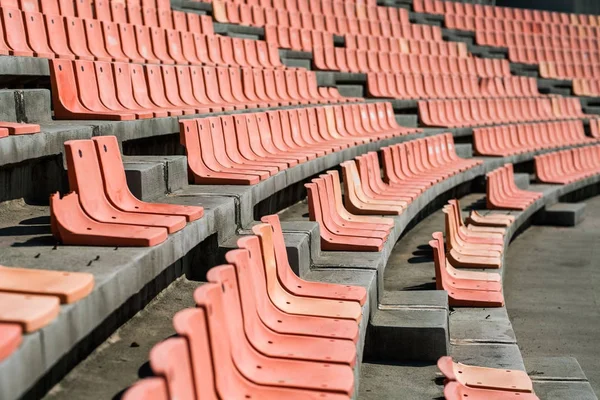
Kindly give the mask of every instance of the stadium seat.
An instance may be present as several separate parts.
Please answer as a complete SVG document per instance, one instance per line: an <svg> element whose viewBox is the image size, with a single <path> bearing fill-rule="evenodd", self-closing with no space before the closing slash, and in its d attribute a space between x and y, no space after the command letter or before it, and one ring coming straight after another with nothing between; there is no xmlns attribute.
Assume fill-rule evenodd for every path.
<svg viewBox="0 0 600 400"><path fill-rule="evenodd" d="M191 359L187 341L183 338L175 337L166 340L155 345L150 351L149 358L150 367L155 375L163 378L166 383L169 398L186 399L190 399L198 398L193 382ZM201 390L206 388L198 388ZM216 394L213 398L216 398Z"/></svg>
<svg viewBox="0 0 600 400"><path fill-rule="evenodd" d="M525 210L538 199L544 195L539 192L534 192L518 189L515 184L512 164L507 164L503 167L501 167L487 174L486 195L486 203L488 209L502 209Z"/></svg>
<svg viewBox="0 0 600 400"><path fill-rule="evenodd" d="M25 135L39 133L40 131L40 126L37 124L31 124L14 122L0 121L0 129L7 133L3 136L16 135ZM4 135L0 134L0 138Z"/></svg>
<svg viewBox="0 0 600 400"><path fill-rule="evenodd" d="M0 291L2 292L49 296L57 297L62 304L66 304L73 303L88 295L94 287L94 280L93 275L86 273L67 272L47 270L22 268L0 266Z"/></svg>
<svg viewBox="0 0 600 400"><path fill-rule="evenodd" d="M532 393L509 392L497 390L491 390L477 389L466 386L457 381L453 381L446 384L444 388L444 397L448 400L458 400L466 398L478 400L504 400L508 399L531 400L539 400L539 397Z"/></svg>
<svg viewBox="0 0 600 400"><path fill-rule="evenodd" d="M327 339L306 336L288 335L276 333L268 329L259 319L256 310L242 311L243 307L240 301L238 283L235 268L231 265L212 268L208 273L207 277L208 281L216 284L225 289L222 293L223 304L228 311L226 315L227 323L244 330L250 344L261 353L270 358L329 363L354 366L356 361L356 349L352 341L342 340L331 341ZM247 250L232 250L225 256L229 259L236 261L238 257L248 257Z"/></svg>
<svg viewBox="0 0 600 400"><path fill-rule="evenodd" d="M296 296L322 298L327 299L349 301L357 301L361 305L365 304L367 297L366 289L360 286L329 284L321 282L311 281L307 281L297 276L292 269L288 261L282 228L278 215L275 214L262 217L261 222L271 225L273 232L272 238L275 249L275 253L277 268L277 275L285 289ZM321 175L326 186L329 206L337 209L336 198L333 188L333 176L328 174ZM364 219L361 223L368 227L370 225ZM389 229L391 225L385 224L385 228ZM345 221L358 223L358 221L345 220ZM379 227L382 225L375 225Z"/></svg>
<svg viewBox="0 0 600 400"><path fill-rule="evenodd" d="M166 382L163 378L154 377L144 379L138 382L128 389L123 395L123 400L167 400L170 398Z"/></svg>
<svg viewBox="0 0 600 400"><path fill-rule="evenodd" d="M166 240L168 236L167 228L107 223L99 222L89 217L82 208L77 193L70 193L61 198L59 193L50 196L50 203L51 225L53 236L62 243L68 245L84 245L130 247L144 247L153 246Z"/></svg>
<svg viewBox="0 0 600 400"><path fill-rule="evenodd" d="M31 333L44 327L53 321L60 311L60 301L58 297L52 296L45 296L15 293L0 292L0 323L5 324L16 324L20 325L24 333Z"/></svg>
<svg viewBox="0 0 600 400"><path fill-rule="evenodd" d="M19 347L22 342L23 337L22 334L22 329L20 325L12 323L0 323L0 362L7 358Z"/></svg>
<svg viewBox="0 0 600 400"><path fill-rule="evenodd" d="M224 307L222 291L228 289L214 284L207 284L198 288L194 294L194 300L199 307L212 310L207 314L210 327L214 326L216 335L211 335L211 340L224 342L228 340L232 350L231 356L238 370L248 379L258 384L280 388L310 390L318 392L328 392L350 396L354 389L354 378L352 369L348 366L341 365L300 361L285 359L276 359L265 356L252 347L245 336L238 333L239 326L232 326L227 319Z"/></svg>
<svg viewBox="0 0 600 400"><path fill-rule="evenodd" d="M463 220L462 215L459 211L457 215L458 226L462 227L466 227L467 230L473 233L477 233L496 234L495 237L502 237L506 234L506 230L504 226L508 226L515 218L511 216L498 214L489 214L486 219L492 223L496 221L503 221L508 225L501 226L481 225L473 224L470 216L476 215L476 219L481 222L485 222L486 218L482 216L474 210L472 210L467 220L467 224L466 226ZM461 210L460 204L458 199L453 199L448 202L454 206L456 210L457 210Z"/></svg>
<svg viewBox="0 0 600 400"><path fill-rule="evenodd" d="M448 293L449 305L455 307L500 307L504 305L504 299L501 291L496 291L478 290L471 288L463 288L466 287L477 287L477 284L468 284L466 280L459 280L450 275L445 273L444 263L445 258L444 253L443 243L437 240L433 240L428 243L433 248L434 258L434 262L436 266L436 285L441 284L441 288ZM495 286L497 283L485 283L482 280L480 286ZM458 282L462 284L462 288L456 287L452 284Z"/></svg>
<svg viewBox="0 0 600 400"><path fill-rule="evenodd" d="M456 201L450 200L447 206L454 218L454 224L455 230L459 239L467 243L493 245L493 247L500 246L502 251L504 244L503 233L499 233L494 231L479 231L467 228L464 225L461 214Z"/></svg>
<svg viewBox="0 0 600 400"><path fill-rule="evenodd" d="M264 324L272 330L278 333L348 340L356 342L358 338L358 326L355 321L338 319L325 318L317 316L287 314L279 309L272 301L267 289L267 280L261 255L260 240L254 236L247 236L239 239L237 243L240 248L248 251L248 257L238 258L233 264L236 268L243 306L251 304L252 298L256 299L257 312Z"/></svg>
<svg viewBox="0 0 600 400"><path fill-rule="evenodd" d="M438 360L437 365L444 376L450 381L455 381L465 386L480 389L500 390L510 392L532 393L533 389L531 380L525 371L479 367L455 362L452 357L444 356Z"/></svg>

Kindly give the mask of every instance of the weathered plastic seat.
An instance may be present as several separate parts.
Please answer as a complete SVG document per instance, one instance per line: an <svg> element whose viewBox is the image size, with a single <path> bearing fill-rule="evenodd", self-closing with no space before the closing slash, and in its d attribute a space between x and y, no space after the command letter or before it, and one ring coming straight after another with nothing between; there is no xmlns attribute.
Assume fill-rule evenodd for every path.
<svg viewBox="0 0 600 400"><path fill-rule="evenodd" d="M530 400L539 400L538 396L532 393L510 392L498 390L492 390L478 389L465 386L456 381L446 383L444 390L444 397L449 400L462 400L466 398L478 400L505 400L509 399Z"/></svg>
<svg viewBox="0 0 600 400"><path fill-rule="evenodd" d="M223 336L219 337L210 335L212 340L229 340L233 360L238 370L248 379L261 385L283 388L302 389L351 395L354 389L354 378L352 369L346 365L327 364L265 357L254 349L248 341L246 336L238 333L239 326L232 326L227 320L222 292L226 288L211 284L200 286L194 293L194 299L197 305L211 311L208 315L209 326L214 326Z"/></svg>
<svg viewBox="0 0 600 400"><path fill-rule="evenodd" d="M133 247L142 247L153 246L162 242L168 238L167 228L115 224L99 222L90 218L81 207L79 196L75 193L66 194L61 200L60 195L56 193L50 197L51 222L52 232L55 238L68 245L81 245Z"/></svg>
<svg viewBox="0 0 600 400"><path fill-rule="evenodd" d="M252 228L253 232L260 238L261 250L269 292L269 295L276 306L285 312L298 315L309 315L337 319L347 319L359 322L362 317L362 309L359 303L351 301L346 301L299 297L289 293L282 286L277 276L277 267L274 246L272 238L273 231L269 224L259 224Z"/></svg>
<svg viewBox="0 0 600 400"><path fill-rule="evenodd" d="M93 138L101 168L105 192L111 203L121 210L129 212L168 215L173 215L184 216L188 222L196 220L202 217L203 213L203 207L170 204L150 203L141 201L134 196L130 191L128 187L118 144L116 137L112 136L101 136Z"/></svg>
<svg viewBox="0 0 600 400"><path fill-rule="evenodd" d="M180 230L186 225L186 218L179 216L170 216L141 213L133 213L119 210L112 205L106 195L100 165L94 143L90 140L74 140L65 142L65 151L67 163L70 188L78 193L82 207L88 215L100 222L153 227L165 227L170 234Z"/></svg>
<svg viewBox="0 0 600 400"><path fill-rule="evenodd" d="M455 268L445 256L443 260L440 257L441 265L445 265L446 269L450 276L457 279L474 280L492 282L501 282L501 277L499 273L483 271L479 271L461 270ZM444 238L442 232L434 232L431 237L438 242L440 249L444 249L443 253L446 254L444 247Z"/></svg>
<svg viewBox="0 0 600 400"><path fill-rule="evenodd" d="M22 341L22 330L21 326L17 324L7 323L0 323L0 362L10 356L20 345Z"/></svg>
<svg viewBox="0 0 600 400"><path fill-rule="evenodd" d="M434 250L434 262L437 268L439 265L439 271L436 270L436 285L438 282L437 277L439 273L441 287L439 288L445 290L448 294L448 301L451 306L462 307L500 307L504 305L504 299L501 291L494 291L478 290L477 285L467 280L456 279L452 276L441 276L445 272L441 269L443 264L443 244L437 240L433 240L428 243ZM481 286L493 286L497 283L482 281ZM453 283L457 283L459 287L453 285Z"/></svg>
<svg viewBox="0 0 600 400"><path fill-rule="evenodd" d="M501 390L511 392L533 393L533 389L532 382L526 372L517 370L498 369L467 365L459 363L453 361L452 357L444 356L438 360L437 365L440 370L449 381L456 381L465 386L480 389Z"/></svg>
<svg viewBox="0 0 600 400"><path fill-rule="evenodd" d="M268 329L259 319L255 309L244 313L240 300L238 283L234 267L229 265L212 268L208 273L207 277L209 281L217 284L226 289L222 294L224 305L228 311L226 315L228 322L243 329L252 346L267 357L298 360L303 361L323 362L349 365L354 366L356 359L356 348L352 342L344 340L334 340L333 342L328 339L302 336L279 334ZM226 258L236 261L238 257L248 257L248 250L233 250L227 253Z"/></svg>
<svg viewBox="0 0 600 400"><path fill-rule="evenodd" d="M442 209L445 214L445 222L447 237L447 247L451 250L455 250L459 255L490 258L495 262L490 262L493 266L499 257L500 258L504 250L503 246L464 242L458 235L455 219L448 205Z"/></svg>
<svg viewBox="0 0 600 400"><path fill-rule="evenodd" d="M266 325L272 330L281 333L349 340L356 342L358 338L358 326L355 321L350 320L326 318L315 316L286 314L274 304L267 288L268 283L261 253L261 246L259 238L255 236L247 236L239 239L237 243L240 248L248 250L249 254L248 260L239 258L235 263L242 300L242 304L249 301L251 296L256 299L257 310L261 320Z"/></svg>
<svg viewBox="0 0 600 400"><path fill-rule="evenodd" d="M65 304L75 302L88 295L94 287L94 279L93 274L21 268L0 266L0 291L25 294L54 296L59 298L61 302Z"/></svg>
<svg viewBox="0 0 600 400"><path fill-rule="evenodd" d="M292 269L287 256L283 233L278 215L275 214L262 217L261 222L271 225L273 232L272 238L275 249L275 253L277 269L277 275L283 286L291 293L298 296L324 298L329 299L351 301L358 301L362 306L366 302L367 294L366 289L360 286L356 286L307 281L297 276ZM333 200L333 193L328 193Z"/></svg>
<svg viewBox="0 0 600 400"><path fill-rule="evenodd" d="M478 232L467 229L464 225L461 214L455 202L451 200L448 205L448 209L450 210L455 222L454 225L457 236L462 242L477 244L490 245L489 249L497 249L503 252L504 244L503 234L488 232Z"/></svg>
<svg viewBox="0 0 600 400"><path fill-rule="evenodd" d="M37 124L33 124L14 122L0 121L0 128L7 130L9 135L15 135L34 134L40 132L40 126Z"/></svg>
<svg viewBox="0 0 600 400"><path fill-rule="evenodd" d="M506 229L503 227L481 226L471 225L473 224L465 225L465 224L462 218L462 214L460 212L456 212L458 226L465 228L471 233L476 235L483 234L488 235L493 233L494 237L501 238L506 234ZM460 204L458 199L450 199L449 203L454 205L456 210L461 210ZM508 217L506 220L508 221Z"/></svg>
<svg viewBox="0 0 600 400"><path fill-rule="evenodd" d="M157 377L152 377L141 380L129 388L123 395L123 400L169 400L169 393L165 379Z"/></svg>
<svg viewBox="0 0 600 400"><path fill-rule="evenodd" d="M183 338L175 337L166 340L155 345L151 350L149 356L149 363L155 375L163 378L166 383L169 398L173 398L185 400L192 400L197 398L192 375L192 368L187 340Z"/></svg>
<svg viewBox="0 0 600 400"><path fill-rule="evenodd" d="M211 393L204 394L205 388L214 388L221 398L246 398L277 399L281 398L300 399L315 399L319 398L334 399L347 399L347 396L315 391L306 391L298 389L282 388L258 385L247 379L235 366L232 358L230 340L227 330L222 328L221 321L208 318L204 306L194 309L188 309L178 312L173 319L175 329L179 335L187 339L189 346L195 385L198 390L203 390L198 396L209 399L213 398ZM211 337L217 339L211 341Z"/></svg>
<svg viewBox="0 0 600 400"><path fill-rule="evenodd" d="M20 325L25 333L30 333L44 327L53 321L60 311L60 303L58 297L50 296L42 296L17 293L12 293L0 292L0 323L16 324Z"/></svg>

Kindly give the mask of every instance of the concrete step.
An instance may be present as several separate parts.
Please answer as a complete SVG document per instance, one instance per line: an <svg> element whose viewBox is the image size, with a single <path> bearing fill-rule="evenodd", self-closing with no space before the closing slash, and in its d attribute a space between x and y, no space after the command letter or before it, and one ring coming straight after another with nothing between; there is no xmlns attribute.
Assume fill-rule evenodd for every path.
<svg viewBox="0 0 600 400"><path fill-rule="evenodd" d="M338 90L342 96L349 97L364 97L365 93L365 89L363 85L351 85L344 84L340 85L337 85Z"/></svg>
<svg viewBox="0 0 600 400"><path fill-rule="evenodd" d="M399 125L406 127L414 127L414 128L418 127L418 116L415 114L395 114L395 118Z"/></svg>
<svg viewBox="0 0 600 400"><path fill-rule="evenodd" d="M530 175L527 173L515 173L514 176L514 180L517 187L524 190L528 189L530 185Z"/></svg>
<svg viewBox="0 0 600 400"><path fill-rule="evenodd" d="M155 199L168 193L171 193L188 185L187 168L187 158L184 156L123 156L123 162L127 179L128 185L132 193L138 198L145 201Z"/></svg>
<svg viewBox="0 0 600 400"><path fill-rule="evenodd" d="M546 207L545 210L541 210L538 218L536 222L543 225L560 226L572 227L577 225L583 221L585 217L585 213L586 203L557 203L553 205Z"/></svg>
<svg viewBox="0 0 600 400"><path fill-rule="evenodd" d="M567 399L598 400L584 372L576 359L572 357L557 357L547 356L545 357L530 357L523 359L528 373L533 382L534 390L541 399Z"/></svg>
<svg viewBox="0 0 600 400"><path fill-rule="evenodd" d="M286 66L292 68L303 68L309 70L311 70L312 64L311 60L307 59L282 58L281 57L281 62Z"/></svg>
<svg viewBox="0 0 600 400"><path fill-rule="evenodd" d="M470 143L456 143L455 146L456 152L459 157L464 158L472 158L473 156L473 145Z"/></svg>

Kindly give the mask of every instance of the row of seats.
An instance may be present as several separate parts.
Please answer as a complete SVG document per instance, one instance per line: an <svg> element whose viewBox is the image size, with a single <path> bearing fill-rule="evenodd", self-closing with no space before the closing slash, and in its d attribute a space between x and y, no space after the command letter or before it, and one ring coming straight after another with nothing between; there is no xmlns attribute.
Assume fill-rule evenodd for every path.
<svg viewBox="0 0 600 400"><path fill-rule="evenodd" d="M542 35L520 34L509 33L501 31L494 31L489 30L485 31L476 31L476 41L478 45L501 47L523 47L528 48L567 49L597 52L600 50L600 41L594 38L583 38L564 36Z"/></svg>
<svg viewBox="0 0 600 400"><path fill-rule="evenodd" d="M448 356L443 356L438 360L437 365L444 377L444 399L449 400L459 400L467 398L475 400L518 398L522 400L540 400L533 391L533 383L525 371L480 367L458 363Z"/></svg>
<svg viewBox="0 0 600 400"><path fill-rule="evenodd" d="M281 49L289 49L297 51L301 51L312 52L315 47L326 47L330 48L334 47L334 39L331 33L305 29L273 26L269 25L264 27L265 33L265 41L269 44L273 45Z"/></svg>
<svg viewBox="0 0 600 400"><path fill-rule="evenodd" d="M600 26L600 19L597 15L579 14L573 14L531 9L506 7L495 6L451 1L431 0L414 0L413 7L416 12L435 14L451 14L483 17L523 21L530 21L568 25L583 25Z"/></svg>
<svg viewBox="0 0 600 400"><path fill-rule="evenodd" d="M334 88L317 88L315 73L302 69L292 70L210 67L165 66L64 60L56 59L50 61L50 73L55 117L61 119L95 119L124 120L185 115L229 110L314 103L347 102Z"/></svg>
<svg viewBox="0 0 600 400"><path fill-rule="evenodd" d="M590 65L574 64L570 62L563 63L551 62L539 62L539 69L541 78L569 80L575 78L600 79L600 65Z"/></svg>
<svg viewBox="0 0 600 400"><path fill-rule="evenodd" d="M0 138L17 135L26 135L38 133L40 132L40 126L37 124L20 123L16 122L0 121Z"/></svg>
<svg viewBox="0 0 600 400"><path fill-rule="evenodd" d="M344 17L317 15L319 14L290 12L285 9L268 8L255 5L253 6L231 2L226 2L219 0L213 0L213 16L217 22L248 26L260 27L271 26L298 28L327 32L338 35L353 34L358 34L380 36L391 36L393 26L400 27L400 22L380 20L357 19Z"/></svg>
<svg viewBox="0 0 600 400"><path fill-rule="evenodd" d="M486 78L480 79L476 77L462 76L418 74L397 74L381 72L383 73L368 73L367 78L367 85L369 96L383 98L410 99L434 99L457 98L492 98L515 97L534 97L539 96L536 78L520 77Z"/></svg>
<svg viewBox="0 0 600 400"><path fill-rule="evenodd" d="M302 108L227 116L180 120L181 142L186 149L189 168L193 183L200 184L223 184L246 185L255 184L285 169L342 149L378 140L412 133L419 130L401 127L397 123L390 103L371 103L365 104Z"/></svg>
<svg viewBox="0 0 600 400"><path fill-rule="evenodd" d="M577 181L600 173L600 146L590 146L556 152L535 156L535 167L537 179L541 182L546 183L565 184Z"/></svg>
<svg viewBox="0 0 600 400"><path fill-rule="evenodd" d="M0 266L0 362L12 354L22 342L24 333L30 333L38 330L50 324L59 314L61 304L72 304L87 296L92 290L94 286L94 279L93 274Z"/></svg>
<svg viewBox="0 0 600 400"><path fill-rule="evenodd" d="M514 170L512 164L505 164L505 165L491 172L486 175L486 205L488 209L519 210L525 210L544 195L540 192L535 192L519 189L514 182Z"/></svg>
<svg viewBox="0 0 600 400"><path fill-rule="evenodd" d="M228 264L212 268L207 275L208 283L201 286L194 292L195 309L185 309L174 315L173 324L177 335L156 345L150 352L150 366L154 376L140 381L124 394L124 400L215 398L306 399L349 399L355 388L353 368L356 364L356 342L358 338L358 323L362 317L362 307L368 295L363 287L304 281L295 275L289 265L279 219L275 214L261 218L263 222L252 228L254 235L243 237L237 241L238 249L229 251L225 256Z"/></svg>
<svg viewBox="0 0 600 400"><path fill-rule="evenodd" d="M305 185L307 192L307 199L310 220L318 222L319 226L321 249L327 251L364 251L368 252L381 250L394 225L393 219L370 215L358 215L352 213L343 205L340 179L337 171L333 170L321 175ZM346 175L349 171L344 167L345 179L353 177Z"/></svg>
<svg viewBox="0 0 600 400"><path fill-rule="evenodd" d="M17 56L95 60L112 60L172 64L176 62L191 63L180 54L198 53L208 46L216 46L211 43L202 43L205 34L212 38L214 34L211 20L203 21L203 29L196 33L180 32L163 28L78 18L46 15L34 12L24 12L14 9L3 7L1 9L4 38L0 42L0 52Z"/></svg>
<svg viewBox="0 0 600 400"><path fill-rule="evenodd" d="M580 118L585 117L581 109L581 105L578 98L553 97L547 98L535 97L537 98L520 98L441 100L419 101L418 107L420 120L424 125L447 127L451 128L459 127L489 125L513 122L547 121L552 120Z"/></svg>
<svg viewBox="0 0 600 400"><path fill-rule="evenodd" d="M391 29L392 37L387 36L363 34L348 34L344 35L346 47L350 47L351 43L356 43L357 48L371 48L379 43L383 43L387 39L399 38L429 41L443 41L441 28L436 26L413 24L392 24Z"/></svg>
<svg viewBox="0 0 600 400"><path fill-rule="evenodd" d="M560 36L576 38L589 38L593 39L597 37L600 27L591 26L569 25L550 23L545 23L489 17L480 17L452 14L446 14L444 18L446 27L450 29L464 30L478 32L483 32L487 31L512 33L519 34L526 34L547 35L555 37Z"/></svg>
<svg viewBox="0 0 600 400"><path fill-rule="evenodd" d="M408 23L409 19L408 10L400 8L377 6L373 4L368 4L371 0L363 2L333 0L226 0L239 4L244 4L250 6L258 6L280 10L288 10L292 12L328 16L335 16L359 19L379 20L403 23Z"/></svg>
<svg viewBox="0 0 600 400"><path fill-rule="evenodd" d="M195 27L200 16L196 14L190 14L179 11L171 10L170 1L166 0L155 1L151 0L101 0L97 1L87 0L4 0L0 2L0 6L30 12L42 13L48 15L56 16L75 17L120 23L126 23L138 25L142 25L187 31L191 27Z"/></svg>
<svg viewBox="0 0 600 400"><path fill-rule="evenodd" d="M538 64L541 62L572 63L586 65L595 65L600 63L600 52L596 51L573 50L567 49L541 48L531 47L509 47L508 55L508 59L512 62L530 64Z"/></svg>
<svg viewBox="0 0 600 400"><path fill-rule="evenodd" d="M72 245L117 246L152 246L160 243L167 239L168 235L184 228L186 224L202 217L204 212L203 207L168 204L147 203L137 199L129 190L117 140L115 136L99 136L89 140L73 140L65 142L65 155L71 192L61 199L59 194L52 195L50 199L51 225L53 236L63 244Z"/></svg>
<svg viewBox="0 0 600 400"><path fill-rule="evenodd" d="M356 50L338 47L322 48L313 48L313 66L318 70L347 72L354 73L385 72L396 72L411 68L408 64L405 63L410 59L410 54L390 51L364 50ZM458 53L450 55L448 53L442 54L438 51L437 44L439 42L420 42L432 45L437 50L420 52L417 54L427 54L433 57L439 57L440 63L445 62L454 62L456 67L461 68L463 67L468 68L469 58ZM482 61L482 67L490 67L494 68L494 62L487 65ZM497 71L492 68L491 76L497 76ZM470 63L475 66L478 59L474 59ZM465 59L465 62L460 63L459 59ZM418 68L418 66L413 66L412 68ZM500 62L497 66L501 66Z"/></svg>
<svg viewBox="0 0 600 400"><path fill-rule="evenodd" d="M564 121L540 123L509 125L479 128L473 129L473 141L474 151L479 155L504 157L534 151L558 147L580 145L597 141L597 139L586 137L582 120L573 120L571 121Z"/></svg>
<svg viewBox="0 0 600 400"><path fill-rule="evenodd" d="M573 79L572 84L573 94L577 96L581 96L600 97L600 81L597 79L587 79Z"/></svg>
<svg viewBox="0 0 600 400"><path fill-rule="evenodd" d="M481 163L481 161L461 159L456 155L452 135L446 134L406 142L383 148L384 170L385 180L381 175L381 170L377 153L372 152L341 164L344 184L344 203L342 204L339 176L336 171L330 171L306 184L310 219L319 223L321 239L321 249L329 251L381 251L393 226L393 219L378 217L382 215L401 215L405 208L431 186Z"/></svg>

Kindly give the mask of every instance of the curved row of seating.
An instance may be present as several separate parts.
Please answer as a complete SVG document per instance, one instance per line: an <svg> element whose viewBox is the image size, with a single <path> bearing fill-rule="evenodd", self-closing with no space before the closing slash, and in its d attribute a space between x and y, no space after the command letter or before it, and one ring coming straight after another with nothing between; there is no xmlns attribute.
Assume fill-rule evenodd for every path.
<svg viewBox="0 0 600 400"><path fill-rule="evenodd" d="M401 215L406 207L431 186L459 173L479 165L482 161L462 159L456 155L451 135L438 135L430 137L406 142L383 148L385 182L382 178L377 152L372 152L341 164L344 184L344 201L342 205L341 185L337 171L330 171L306 184L310 219L319 223L322 249L332 251L381 251L393 225L393 219L378 217L382 215Z"/></svg>
<svg viewBox="0 0 600 400"><path fill-rule="evenodd" d="M541 96L538 91L537 84L535 78L516 77L479 78L475 76L456 75L420 74L405 74L380 72L381 73L368 73L367 78L367 84L368 92L371 97L405 99L435 99L458 98L495 98L518 97L536 97Z"/></svg>
<svg viewBox="0 0 600 400"><path fill-rule="evenodd" d="M577 118L585 117L581 108L581 104L578 98L556 97L532 97L527 98L511 98L435 100L419 101L419 116L423 124L430 126L437 126L450 128L499 124L519 122L546 121Z"/></svg>
<svg viewBox="0 0 600 400"><path fill-rule="evenodd" d="M378 140L409 134L419 130L398 126L390 103L371 103L365 104L314 107L206 118L180 120L180 142L185 146L193 182L197 184L254 184L290 167L350 147Z"/></svg>
<svg viewBox="0 0 600 400"><path fill-rule="evenodd" d="M348 399L353 394L355 385L353 369L357 358L355 342L358 338L358 326L367 294L365 289L361 287L303 281L293 273L288 263L283 236L278 217L272 215L261 218L264 223L252 227L254 235L240 238L237 242L238 249L229 251L225 257L228 264L212 268L207 274L208 282L195 290L194 297L197 308L182 310L174 316L173 323L177 336L156 345L150 352L150 363L154 376L141 381L125 392L124 399L214 398L309 399Z"/></svg>
<svg viewBox="0 0 600 400"><path fill-rule="evenodd" d="M505 164L505 165L491 172L486 175L487 180L486 189L486 203L488 209L519 210L525 210L544 195L540 192L535 192L519 189L514 182L514 170L512 164Z"/></svg>
<svg viewBox="0 0 600 400"><path fill-rule="evenodd" d="M57 60L50 60L50 69L55 117L62 119L130 120L205 113L315 103L344 102L357 100L343 98L335 88L317 88L315 73L305 70L256 68L165 66L84 61Z"/></svg>
<svg viewBox="0 0 600 400"><path fill-rule="evenodd" d="M541 182L546 183L565 184L577 181L600 173L600 146L588 146L535 156L535 168L537 179Z"/></svg>
<svg viewBox="0 0 600 400"><path fill-rule="evenodd" d="M517 154L543 149L548 149L557 147L579 145L595 142L598 138L591 138L586 136L582 120L565 121L497 126L473 129L473 140L474 150L478 155L491 156L505 156Z"/></svg>

